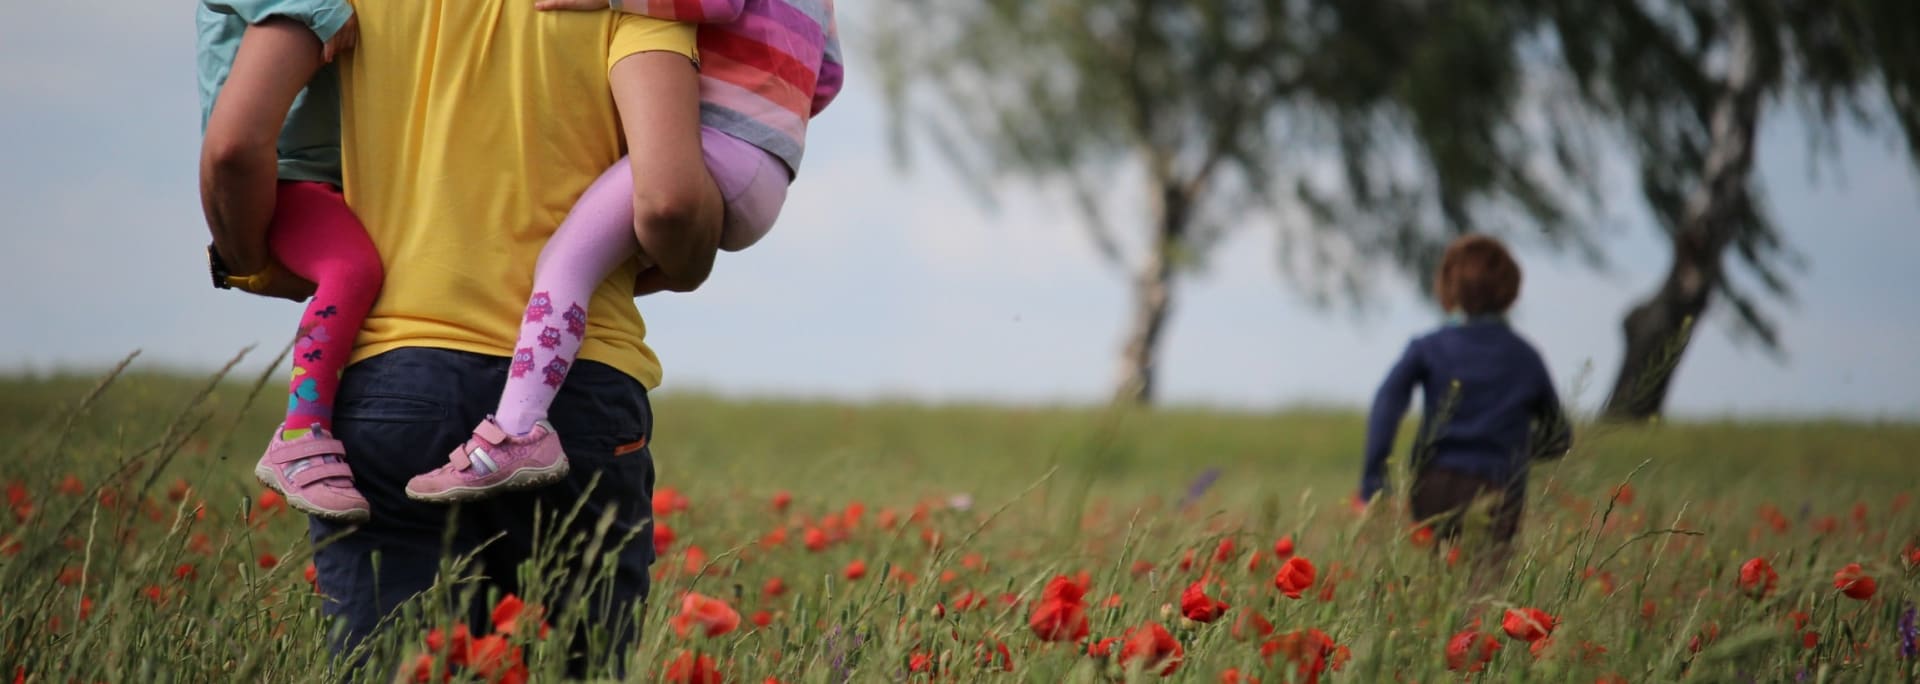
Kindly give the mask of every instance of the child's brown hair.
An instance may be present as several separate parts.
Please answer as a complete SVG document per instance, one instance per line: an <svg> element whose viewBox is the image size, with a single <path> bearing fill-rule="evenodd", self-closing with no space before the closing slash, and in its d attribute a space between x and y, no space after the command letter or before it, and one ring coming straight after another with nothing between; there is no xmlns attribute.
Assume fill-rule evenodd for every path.
<svg viewBox="0 0 1920 684"><path fill-rule="evenodd" d="M1459 237L1446 249L1434 283L1434 294L1443 310L1460 312L1470 316L1505 313L1517 298L1522 277L1520 267L1502 243L1491 237L1475 234Z"/></svg>

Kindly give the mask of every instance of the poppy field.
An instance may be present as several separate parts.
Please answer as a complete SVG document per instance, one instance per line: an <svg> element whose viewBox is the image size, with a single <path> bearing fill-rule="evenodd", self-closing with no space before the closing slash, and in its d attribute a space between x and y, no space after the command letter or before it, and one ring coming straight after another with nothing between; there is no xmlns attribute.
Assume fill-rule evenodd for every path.
<svg viewBox="0 0 1920 684"><path fill-rule="evenodd" d="M303 521L248 473L276 411L273 381L127 374L106 377L0 380L0 431L10 448L0 466L9 510L0 513L0 664L14 681L560 681L571 663L596 681L839 683L872 681L1195 682L1911 682L1920 676L1920 426L1897 423L1678 423L1631 427L1581 426L1571 455L1533 471L1519 543L1504 571L1485 564L1470 513L1463 544L1440 544L1394 500L1355 504L1363 417L1339 412L1249 413L746 401L667 393L657 397L655 532L655 582L638 646L618 652L568 645L580 612L546 604L554 592L488 596L449 558L444 580L343 661L331 657ZM454 619L470 603L484 618ZM596 549L558 544L557 555Z"/></svg>

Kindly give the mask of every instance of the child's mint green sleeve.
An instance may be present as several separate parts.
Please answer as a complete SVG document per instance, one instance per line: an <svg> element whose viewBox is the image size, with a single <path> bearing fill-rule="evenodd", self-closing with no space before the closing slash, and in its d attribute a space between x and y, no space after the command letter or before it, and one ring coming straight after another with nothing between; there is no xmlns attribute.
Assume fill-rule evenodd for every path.
<svg viewBox="0 0 1920 684"><path fill-rule="evenodd" d="M249 25L257 24L270 18L278 16L298 21L314 32L322 42L329 40L342 28L353 13L349 0L203 0L203 5L212 12L234 15Z"/></svg>

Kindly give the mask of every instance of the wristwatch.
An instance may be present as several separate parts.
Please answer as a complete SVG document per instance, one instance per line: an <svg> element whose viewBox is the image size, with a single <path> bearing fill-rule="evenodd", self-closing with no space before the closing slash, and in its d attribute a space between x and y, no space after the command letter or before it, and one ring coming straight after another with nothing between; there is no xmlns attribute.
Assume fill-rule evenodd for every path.
<svg viewBox="0 0 1920 684"><path fill-rule="evenodd" d="M231 289L232 285L228 281L231 275L226 264L219 254L214 244L210 243L207 248L207 253L211 279L213 286L217 289Z"/></svg>
<svg viewBox="0 0 1920 684"><path fill-rule="evenodd" d="M233 275L213 244L209 244L207 251L211 279L215 289L240 289L250 292L258 292L272 277L273 266L269 266L257 273L245 276Z"/></svg>

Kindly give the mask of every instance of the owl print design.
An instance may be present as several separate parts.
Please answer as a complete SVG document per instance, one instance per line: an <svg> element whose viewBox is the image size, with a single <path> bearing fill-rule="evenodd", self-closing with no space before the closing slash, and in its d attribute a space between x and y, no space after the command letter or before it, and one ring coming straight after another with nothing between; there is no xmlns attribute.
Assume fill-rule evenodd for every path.
<svg viewBox="0 0 1920 684"><path fill-rule="evenodd" d="M570 365L566 360L559 358L554 358L544 369L545 376L544 380L545 384L556 389L560 387L564 380Z"/></svg>
<svg viewBox="0 0 1920 684"><path fill-rule="evenodd" d="M577 339L583 339L586 331L586 321L587 315L585 310L577 304L573 304L564 312L563 317L566 324L566 331Z"/></svg>
<svg viewBox="0 0 1920 684"><path fill-rule="evenodd" d="M523 377L534 369L534 350L530 347L523 347L516 350L510 365L510 377L517 378Z"/></svg>
<svg viewBox="0 0 1920 684"><path fill-rule="evenodd" d="M526 310L524 319L525 323L536 323L543 322L547 316L551 315L554 310L549 292L541 292L533 293Z"/></svg>
<svg viewBox="0 0 1920 684"><path fill-rule="evenodd" d="M560 331L552 326L546 326L539 334L537 338L537 343L543 348L551 350L557 348L561 342Z"/></svg>

